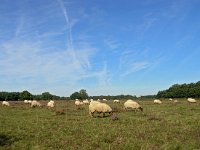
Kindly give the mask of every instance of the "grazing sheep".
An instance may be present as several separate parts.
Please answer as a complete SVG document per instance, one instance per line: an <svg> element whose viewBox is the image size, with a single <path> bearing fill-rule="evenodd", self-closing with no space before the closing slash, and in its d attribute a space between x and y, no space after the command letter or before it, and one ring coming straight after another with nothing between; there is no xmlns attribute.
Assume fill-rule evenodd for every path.
<svg viewBox="0 0 200 150"><path fill-rule="evenodd" d="M49 108L53 108L55 105L54 101L50 100L47 104L48 109Z"/></svg>
<svg viewBox="0 0 200 150"><path fill-rule="evenodd" d="M100 99L96 100L99 101L100 101Z"/></svg>
<svg viewBox="0 0 200 150"><path fill-rule="evenodd" d="M24 103L27 104L28 104L28 100L24 100Z"/></svg>
<svg viewBox="0 0 200 150"><path fill-rule="evenodd" d="M174 100L174 103L178 103L178 100Z"/></svg>
<svg viewBox="0 0 200 150"><path fill-rule="evenodd" d="M83 100L84 105L85 104L89 104L89 102L86 98L86 100Z"/></svg>
<svg viewBox="0 0 200 150"><path fill-rule="evenodd" d="M95 112L99 113L103 113L103 115L104 117L106 112L107 113L111 114L112 113L112 109L109 105L105 103L101 103L97 101L92 101L94 102L90 102L89 108L89 112L90 116L92 116L93 117Z"/></svg>
<svg viewBox="0 0 200 150"><path fill-rule="evenodd" d="M187 101L190 103L196 103L196 100L192 98L188 98Z"/></svg>
<svg viewBox="0 0 200 150"><path fill-rule="evenodd" d="M8 101L3 101L2 104L4 106L8 106L9 108L10 105Z"/></svg>
<svg viewBox="0 0 200 150"><path fill-rule="evenodd" d="M120 101L118 100L113 100L114 103L120 103Z"/></svg>
<svg viewBox="0 0 200 150"><path fill-rule="evenodd" d="M170 98L169 97L169 101L172 101L174 99Z"/></svg>
<svg viewBox="0 0 200 150"><path fill-rule="evenodd" d="M103 101L108 101L105 99L103 99Z"/></svg>
<svg viewBox="0 0 200 150"><path fill-rule="evenodd" d="M158 100L160 99L156 99L152 102L154 102L154 104L162 104L162 101Z"/></svg>
<svg viewBox="0 0 200 150"><path fill-rule="evenodd" d="M28 103L31 104L33 102L30 100L28 100Z"/></svg>
<svg viewBox="0 0 200 150"><path fill-rule="evenodd" d="M124 103L124 107L125 109L129 109L130 108L135 110L140 109L142 112L143 110L144 109L140 106L141 105L136 102L132 100L128 100Z"/></svg>
<svg viewBox="0 0 200 150"><path fill-rule="evenodd" d="M34 100L31 102L31 107L41 107L41 105L38 101Z"/></svg>

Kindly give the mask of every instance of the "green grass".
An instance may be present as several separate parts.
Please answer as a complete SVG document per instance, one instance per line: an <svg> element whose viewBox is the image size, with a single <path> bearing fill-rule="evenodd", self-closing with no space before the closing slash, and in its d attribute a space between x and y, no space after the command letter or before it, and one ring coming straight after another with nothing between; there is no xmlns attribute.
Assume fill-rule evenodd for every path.
<svg viewBox="0 0 200 150"><path fill-rule="evenodd" d="M115 104L111 102L107 102L111 107L119 111L115 114L120 118L114 121L109 117L100 118L100 117L90 118L88 111L88 106L86 105L79 109L74 106L74 101L56 101L56 106L55 110L50 110L45 107L41 108L30 108L30 106L22 103L23 102L11 102L11 107L4 107L0 106L0 149L9 149L20 150L24 149L31 150L53 150L57 149L64 150L115 150L135 150L139 149L146 150L176 150L180 149L187 150L191 150L200 149L200 102L193 104L189 104L184 100L179 100L179 103L175 104L167 100L160 105L153 104L153 101L141 101L140 104L144 107L144 112L126 111L123 110L123 103ZM56 115L56 111L65 109L65 114L61 115ZM48 102L43 102L44 106Z"/></svg>

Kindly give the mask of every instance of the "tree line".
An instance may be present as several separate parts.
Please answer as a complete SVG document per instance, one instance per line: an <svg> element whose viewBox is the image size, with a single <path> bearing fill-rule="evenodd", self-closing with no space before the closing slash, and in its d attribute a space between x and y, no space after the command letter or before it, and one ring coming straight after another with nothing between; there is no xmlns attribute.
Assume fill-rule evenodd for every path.
<svg viewBox="0 0 200 150"><path fill-rule="evenodd" d="M21 92L0 92L0 101L5 101L3 100L9 101L13 100L11 101L29 100L34 100L32 99L37 100L65 100L68 98L66 97L62 97L51 94L48 92L43 92L42 94L36 95L31 94L29 91L25 90Z"/></svg>
<svg viewBox="0 0 200 150"><path fill-rule="evenodd" d="M196 98L200 98L200 81L199 81L195 83L191 83L187 84L186 83L182 84L175 84L173 85L168 89L161 91L158 92L156 96L158 98L186 98L191 97Z"/></svg>
<svg viewBox="0 0 200 150"><path fill-rule="evenodd" d="M70 97L62 97L54 95L48 92L43 92L42 94L36 95L31 94L29 91L25 90L21 92L0 92L0 101L6 100L8 101L15 100L13 101L24 100L66 100L73 99L71 100L80 99L80 100L87 99L92 99L96 100L99 99L103 100L102 99L112 100L117 99L121 100L126 99L139 99L166 98L186 98L191 97L196 98L200 98L200 81L197 81L199 82L186 84L187 83L181 84L175 84L173 85L168 89L161 91L158 92L157 95L150 95L142 96L138 98L134 95L122 95L124 94L113 96L109 95L105 96L104 95L98 96L89 96L86 90L85 89L81 89L79 92L75 92L70 95Z"/></svg>

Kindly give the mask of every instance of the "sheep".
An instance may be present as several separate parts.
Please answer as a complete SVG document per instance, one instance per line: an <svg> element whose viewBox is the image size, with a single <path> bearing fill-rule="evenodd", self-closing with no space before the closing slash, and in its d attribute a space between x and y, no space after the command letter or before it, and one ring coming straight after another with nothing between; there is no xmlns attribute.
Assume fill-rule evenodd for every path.
<svg viewBox="0 0 200 150"><path fill-rule="evenodd" d="M92 101L94 102L90 102L89 109L89 113L91 117L94 117L94 113L96 112L99 113L103 113L103 118L105 115L105 113L107 113L111 114L112 113L112 109L108 104L99 102L97 101Z"/></svg>
<svg viewBox="0 0 200 150"><path fill-rule="evenodd" d="M174 103L178 103L178 100L174 100Z"/></svg>
<svg viewBox="0 0 200 150"><path fill-rule="evenodd" d="M27 104L28 104L28 100L24 100L24 103Z"/></svg>
<svg viewBox="0 0 200 150"><path fill-rule="evenodd" d="M169 97L169 101L172 101L174 99L170 98Z"/></svg>
<svg viewBox="0 0 200 150"><path fill-rule="evenodd" d="M48 109L49 108L53 108L55 105L54 101L50 100L47 104Z"/></svg>
<svg viewBox="0 0 200 150"><path fill-rule="evenodd" d="M86 98L86 100L83 100L84 105L85 104L89 104L89 102Z"/></svg>
<svg viewBox="0 0 200 150"><path fill-rule="evenodd" d="M132 100L127 100L124 104L124 108L126 109L130 108L136 110L141 109L139 110L143 111L143 108L140 106L141 105L136 102Z"/></svg>
<svg viewBox="0 0 200 150"><path fill-rule="evenodd" d="M30 100L28 100L28 103L31 104L33 102Z"/></svg>
<svg viewBox="0 0 200 150"><path fill-rule="evenodd" d="M77 106L81 105L81 103L77 98L75 101L75 105Z"/></svg>
<svg viewBox="0 0 200 150"><path fill-rule="evenodd" d="M114 103L120 103L120 101L118 100L113 100Z"/></svg>
<svg viewBox="0 0 200 150"><path fill-rule="evenodd" d="M9 108L10 104L8 101L3 101L2 104L4 106L8 106Z"/></svg>
<svg viewBox="0 0 200 150"><path fill-rule="evenodd" d="M41 107L41 105L38 101L34 100L31 102L31 107L38 107L36 106Z"/></svg>
<svg viewBox="0 0 200 150"><path fill-rule="evenodd" d="M154 102L154 104L162 104L162 101L158 100L160 99L156 99L152 102Z"/></svg>
<svg viewBox="0 0 200 150"><path fill-rule="evenodd" d="M196 100L192 98L188 98L187 101L190 103L196 103Z"/></svg>
<svg viewBox="0 0 200 150"><path fill-rule="evenodd" d="M103 99L103 101L108 101L105 99Z"/></svg>

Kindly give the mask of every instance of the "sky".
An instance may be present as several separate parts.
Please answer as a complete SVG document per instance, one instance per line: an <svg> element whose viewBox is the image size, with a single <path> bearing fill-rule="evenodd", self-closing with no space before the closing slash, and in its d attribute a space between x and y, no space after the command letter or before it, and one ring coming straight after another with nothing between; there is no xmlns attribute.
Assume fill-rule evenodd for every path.
<svg viewBox="0 0 200 150"><path fill-rule="evenodd" d="M20 91L27 90L33 94L40 94L47 91L54 95L63 96L69 96L74 92L85 89L89 95L114 95L127 94L140 96L145 95L157 94L158 91L167 89L174 84L180 84L200 81L200 8L200 0L194 0L118 0L116 1L106 0L2 0L0 2L0 91Z"/></svg>

